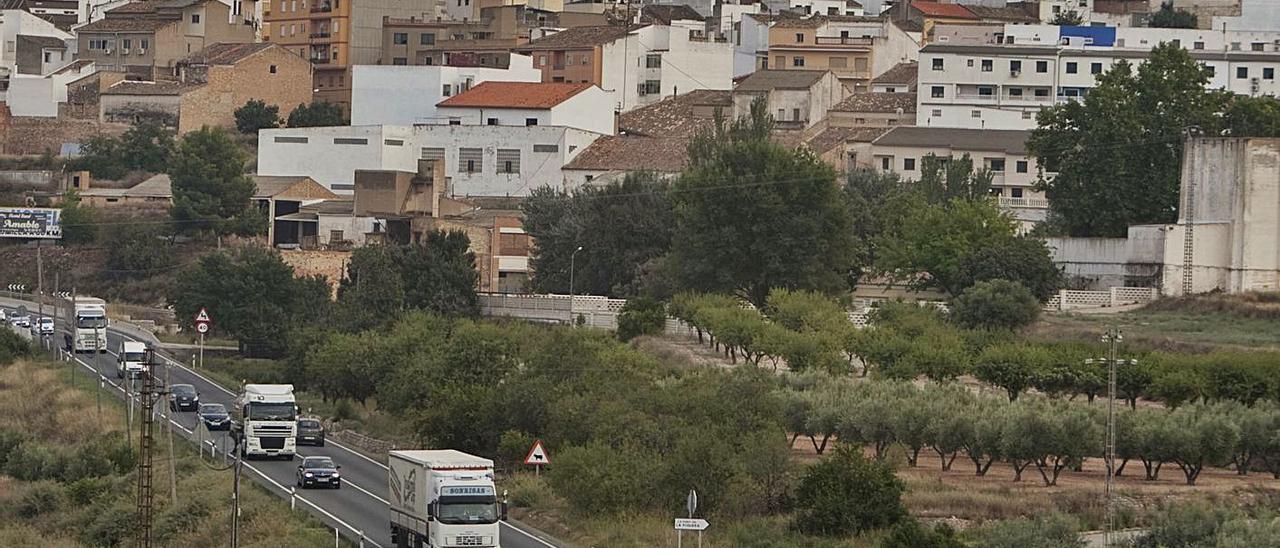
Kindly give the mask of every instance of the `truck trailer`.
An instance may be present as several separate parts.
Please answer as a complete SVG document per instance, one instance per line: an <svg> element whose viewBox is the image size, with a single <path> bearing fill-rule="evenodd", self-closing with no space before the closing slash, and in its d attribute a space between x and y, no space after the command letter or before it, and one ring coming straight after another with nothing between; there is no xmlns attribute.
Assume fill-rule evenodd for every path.
<svg viewBox="0 0 1280 548"><path fill-rule="evenodd" d="M506 519L506 503L497 498L492 460L453 450L394 450L389 453L388 479L390 490L390 526L393 545L403 548L499 547L499 521Z"/></svg>

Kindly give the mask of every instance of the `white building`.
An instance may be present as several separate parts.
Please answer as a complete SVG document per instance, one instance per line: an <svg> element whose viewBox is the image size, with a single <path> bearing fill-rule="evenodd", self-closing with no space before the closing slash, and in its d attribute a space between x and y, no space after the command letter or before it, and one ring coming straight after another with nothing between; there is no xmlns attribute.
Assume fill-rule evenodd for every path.
<svg viewBox="0 0 1280 548"><path fill-rule="evenodd" d="M306 175L337 193L350 195L354 187L354 174L356 169L415 171L419 159L443 159L448 169L449 196L522 196L541 185L564 188L563 166L602 134L560 126L417 125L413 126L373 125L261 130L259 134L258 175Z"/></svg>
<svg viewBox="0 0 1280 548"><path fill-rule="evenodd" d="M512 54L509 68L463 67L435 65L425 66L353 65L351 117L351 125L409 125L421 123L434 123L439 117L436 108L437 103L485 81L530 82L541 82L541 71L533 68L532 57Z"/></svg>
<svg viewBox="0 0 1280 548"><path fill-rule="evenodd" d="M1057 27L1041 25L1008 25L1004 37L1005 43L980 45L933 43L921 48L918 72L917 126L1005 129L1029 129L1035 127L1035 116L1039 109L1059 102L1081 98L1095 85L1095 77L1122 60L1139 65L1160 42L1174 42L1184 47L1212 72L1208 87L1251 96L1280 94L1275 72L1280 66L1280 32L1218 32L1190 29L1168 29L1089 27Z"/></svg>
<svg viewBox="0 0 1280 548"><path fill-rule="evenodd" d="M758 99L763 99L779 128L808 129L826 120L829 110L847 96L846 90L830 71L770 70L760 70L743 79L733 91L733 117L749 116L751 105Z"/></svg>
<svg viewBox="0 0 1280 548"><path fill-rule="evenodd" d="M437 105L437 111L443 122L451 125L524 126L560 126L605 135L615 134L611 95L591 84L508 82L491 81L479 84L465 92L446 99Z"/></svg>

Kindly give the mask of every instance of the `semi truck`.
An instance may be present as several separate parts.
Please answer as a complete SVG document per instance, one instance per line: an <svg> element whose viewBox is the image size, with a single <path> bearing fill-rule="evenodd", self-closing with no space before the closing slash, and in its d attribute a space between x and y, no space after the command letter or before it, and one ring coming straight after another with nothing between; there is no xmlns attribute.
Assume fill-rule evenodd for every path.
<svg viewBox="0 0 1280 548"><path fill-rule="evenodd" d="M499 547L499 520L506 520L506 503L497 498L492 460L453 450L394 450L389 452L388 480L390 489L390 525L393 544L399 548Z"/></svg>
<svg viewBox="0 0 1280 548"><path fill-rule="evenodd" d="M233 418L233 436L239 439L241 456L247 458L257 456L282 457L293 460L296 449L296 421L298 410L292 384L246 384L237 399L231 414Z"/></svg>
<svg viewBox="0 0 1280 548"><path fill-rule="evenodd" d="M108 351L107 340L107 331L108 323L106 303L103 299L85 296L79 296L61 300L59 306L66 311L66 324L68 328L68 350L75 352L99 352L104 353Z"/></svg>

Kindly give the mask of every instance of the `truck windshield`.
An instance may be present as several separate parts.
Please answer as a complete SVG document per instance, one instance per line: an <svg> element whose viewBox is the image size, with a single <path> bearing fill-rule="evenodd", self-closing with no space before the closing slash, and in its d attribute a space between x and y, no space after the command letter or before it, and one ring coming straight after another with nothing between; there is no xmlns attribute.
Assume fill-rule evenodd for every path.
<svg viewBox="0 0 1280 548"><path fill-rule="evenodd" d="M107 325L107 319L103 316L82 316L77 318L77 328L84 329L105 328Z"/></svg>
<svg viewBox="0 0 1280 548"><path fill-rule="evenodd" d="M124 355L124 361L129 362L144 362L145 358L145 354L140 352L126 352Z"/></svg>
<svg viewBox="0 0 1280 548"><path fill-rule="evenodd" d="M287 420L291 421L295 419L295 403L252 403L248 405L247 419L252 420Z"/></svg>
<svg viewBox="0 0 1280 548"><path fill-rule="evenodd" d="M497 523L499 516L498 507L496 503L442 503L439 507L439 522L446 524L484 524Z"/></svg>

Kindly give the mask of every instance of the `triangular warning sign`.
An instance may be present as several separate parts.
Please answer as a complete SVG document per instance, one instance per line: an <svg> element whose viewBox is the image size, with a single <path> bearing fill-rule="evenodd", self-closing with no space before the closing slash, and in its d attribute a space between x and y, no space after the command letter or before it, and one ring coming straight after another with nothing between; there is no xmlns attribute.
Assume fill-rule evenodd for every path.
<svg viewBox="0 0 1280 548"><path fill-rule="evenodd" d="M541 440L536 440L525 459L524 463L528 465L545 465L550 463L549 458L542 444Z"/></svg>
<svg viewBox="0 0 1280 548"><path fill-rule="evenodd" d="M195 322L210 322L211 320L208 314L207 309L202 307L199 311L195 318Z"/></svg>

